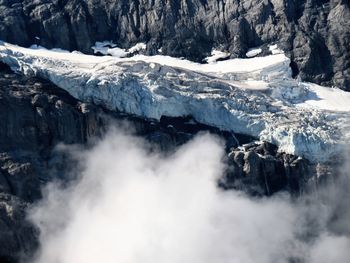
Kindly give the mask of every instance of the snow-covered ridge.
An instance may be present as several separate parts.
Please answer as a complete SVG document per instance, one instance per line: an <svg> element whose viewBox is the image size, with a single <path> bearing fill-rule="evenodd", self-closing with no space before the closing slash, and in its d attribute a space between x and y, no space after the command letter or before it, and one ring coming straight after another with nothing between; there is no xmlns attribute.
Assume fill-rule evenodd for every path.
<svg viewBox="0 0 350 263"><path fill-rule="evenodd" d="M35 75L49 80L82 101L88 101L114 110L118 110L143 117L158 119L163 115L172 116L180 116L191 115L199 122L238 133L248 134L279 145L281 151L304 156L312 161L325 161L338 154L345 138L341 131L347 122L347 116L350 109L350 94L337 89L329 90L311 83L301 83L291 78L288 58L283 54L247 59L235 59L207 64L201 64L165 56L148 56L138 55L127 58L119 58L108 56L92 56L75 52L69 53L39 49L28 49L1 42L0 47L0 60L26 75ZM328 100L327 92L333 92L332 100L341 97L338 103Z"/></svg>

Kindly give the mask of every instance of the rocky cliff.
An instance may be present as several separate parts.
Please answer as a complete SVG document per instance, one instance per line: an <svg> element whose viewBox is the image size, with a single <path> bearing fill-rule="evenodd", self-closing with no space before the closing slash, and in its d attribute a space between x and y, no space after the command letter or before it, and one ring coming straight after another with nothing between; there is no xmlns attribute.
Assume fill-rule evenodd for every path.
<svg viewBox="0 0 350 263"><path fill-rule="evenodd" d="M25 46L36 43L49 48L54 47L91 53L95 41L112 40L125 49L138 42L147 42L147 54L156 54L161 47L161 53L173 56L182 56L200 62L214 48L230 51L232 57L244 57L249 48L260 46L267 52L266 45L275 43L289 55L295 76L299 75L303 80L330 85L336 85L345 90L350 90L350 5L348 0L262 0L236 1L220 0L216 1L200 0L122 0L118 1L72 0L35 1L27 0L0 0L0 39Z"/></svg>

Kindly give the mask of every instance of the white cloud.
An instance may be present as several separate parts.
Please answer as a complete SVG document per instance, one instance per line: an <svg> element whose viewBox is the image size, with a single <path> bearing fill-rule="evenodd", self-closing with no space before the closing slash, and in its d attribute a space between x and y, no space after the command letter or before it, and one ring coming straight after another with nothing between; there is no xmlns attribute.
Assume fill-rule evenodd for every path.
<svg viewBox="0 0 350 263"><path fill-rule="evenodd" d="M53 183L46 189L44 199L31 210L30 216L41 232L40 238L41 248L35 259L36 263L90 263L94 262L115 263L259 263L290 262L289 258L300 258L312 263L332 262L345 263L350 254L346 248L349 244L348 237L332 237L324 233L320 237L307 242L300 237L308 230L307 219L320 220L321 224L328 219L310 215L312 210L299 203L293 203L287 195L281 195L270 198L252 199L237 191L223 191L218 188L216 180L222 175L225 167L222 161L224 155L222 142L210 135L202 135L178 149L174 154L165 157L156 153L150 153L142 140L114 130L93 148L82 152L78 156L82 170L77 179L65 188Z"/></svg>
<svg viewBox="0 0 350 263"><path fill-rule="evenodd" d="M342 263L349 262L350 258L350 254L349 250L350 246L350 240L348 237L340 236L334 236L324 235L318 240L317 240L315 245L311 249L311 257L310 262L315 263L341 262Z"/></svg>

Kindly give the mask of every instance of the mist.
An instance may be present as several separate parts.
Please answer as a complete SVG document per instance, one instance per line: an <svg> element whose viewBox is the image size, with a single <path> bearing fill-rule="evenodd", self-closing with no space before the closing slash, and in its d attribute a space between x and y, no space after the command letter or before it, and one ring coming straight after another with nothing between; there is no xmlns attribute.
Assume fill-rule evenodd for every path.
<svg viewBox="0 0 350 263"><path fill-rule="evenodd" d="M223 143L219 138L208 134L201 134L169 155L151 151L147 143L138 137L127 135L124 131L113 129L90 150L78 150L66 149L78 162L73 179L67 186L57 182L50 183L44 190L44 198L29 211L29 218L40 231L40 247L34 258L32 263L94 263L98 262L115 263L262 263L305 262L309 263L350 262L350 221L349 197L347 183L342 183L340 188L335 183L322 189L317 195L311 195L298 199L291 198L286 192L267 198L253 198L235 190L225 191L217 187L217 181L223 174L225 169Z"/></svg>

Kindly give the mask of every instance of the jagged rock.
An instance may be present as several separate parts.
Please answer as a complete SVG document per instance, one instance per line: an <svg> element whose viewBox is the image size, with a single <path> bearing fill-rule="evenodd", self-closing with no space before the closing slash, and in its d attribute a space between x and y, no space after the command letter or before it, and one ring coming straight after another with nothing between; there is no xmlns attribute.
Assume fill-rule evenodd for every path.
<svg viewBox="0 0 350 263"><path fill-rule="evenodd" d="M42 80L21 76L13 73L1 63L0 82L0 167L3 192L10 193L28 201L33 201L40 197L40 181L48 181L50 168L48 161L52 156L52 151L57 143L62 142L67 144L80 143L86 143L88 138L98 135L103 127L101 127L97 107L89 111L86 106L73 98L67 93Z"/></svg>
<svg viewBox="0 0 350 263"><path fill-rule="evenodd" d="M14 74L4 65L0 63L0 194L0 262L17 262L21 257L26 261L37 245L37 236L31 224L26 221L25 214L28 205L41 197L41 186L54 178L65 177L64 173L70 168L68 159L53 150L57 143L62 142L68 144L78 143L82 144L87 142L88 138L101 134L103 127L100 122L99 110L95 107L90 107L72 98L69 94L42 80Z"/></svg>
<svg viewBox="0 0 350 263"><path fill-rule="evenodd" d="M259 181L261 170L261 159L256 152L252 151L249 151L245 153L244 158L244 166L243 170L246 176L253 182L257 182L258 179Z"/></svg>
<svg viewBox="0 0 350 263"><path fill-rule="evenodd" d="M86 142L89 133L98 133L98 119L92 120L89 112L82 113L80 108L80 102L73 99L66 93L61 90L55 88L47 82L39 82L39 80L27 78L19 75L11 74L1 74L0 79L0 84L1 88L0 93L1 98L0 103L0 117L2 124L0 127L0 147L2 151L15 151L20 144L20 150L35 150L39 152L49 150L58 142L71 143L81 143Z"/></svg>
<svg viewBox="0 0 350 263"><path fill-rule="evenodd" d="M127 48L138 42L147 42L147 53L152 54L157 53L158 48L162 48L162 54L183 57L199 61L209 54L213 47L229 51L233 57L244 57L249 48L276 43L291 57L295 76L299 73L302 79L328 85L335 85L350 91L350 52L349 48L350 36L350 5L348 0L333 0L329 1L313 0L294 1L290 0L265 0L233 1L221 0L217 1L195 0L186 1L178 0L167 1L127 0L112 1L78 0L40 0L36 1L26 0L1 0L0 5L0 39L10 42L26 46L36 43L49 48L55 47L92 53L91 47L96 41L112 40L122 47ZM267 53L265 48L263 54Z"/></svg>
<svg viewBox="0 0 350 263"><path fill-rule="evenodd" d="M10 189L10 193L16 196L20 197L25 200L30 201L38 199L41 195L40 194L40 185L39 178L37 175L30 162L20 163L11 160L7 160L3 164L2 168L3 170L3 176L5 177Z"/></svg>
<svg viewBox="0 0 350 263"><path fill-rule="evenodd" d="M292 193L299 194L306 188L308 179L312 177L311 168L307 160L294 156L277 152L277 147L267 142L260 143L252 143L236 148L232 149L228 156L228 168L225 182L223 182L224 187L229 188L235 188L242 189L252 194L265 195L271 195L283 189L288 190Z"/></svg>
<svg viewBox="0 0 350 263"><path fill-rule="evenodd" d="M289 189L291 189L295 192L301 193L303 190L303 186L308 184L307 183L308 179L313 176L312 175L310 169L310 167L308 167L307 162L303 159L295 156L287 155L282 155L283 160L286 173Z"/></svg>
<svg viewBox="0 0 350 263"><path fill-rule="evenodd" d="M0 262L17 262L21 259L30 257L35 249L38 245L38 234L31 224L27 221L25 212L29 204L17 197L8 194L0 193L0 244L1 242L0 251Z"/></svg>
<svg viewBox="0 0 350 263"><path fill-rule="evenodd" d="M264 183L266 191L267 194L270 195L284 188L288 183L287 178L285 173L283 161L271 155L266 155L262 160L262 167L261 165L263 183Z"/></svg>

